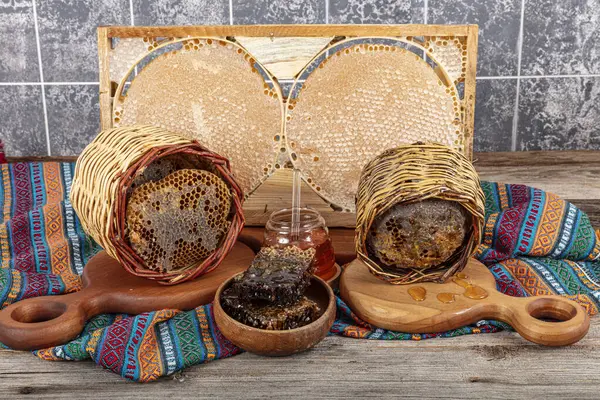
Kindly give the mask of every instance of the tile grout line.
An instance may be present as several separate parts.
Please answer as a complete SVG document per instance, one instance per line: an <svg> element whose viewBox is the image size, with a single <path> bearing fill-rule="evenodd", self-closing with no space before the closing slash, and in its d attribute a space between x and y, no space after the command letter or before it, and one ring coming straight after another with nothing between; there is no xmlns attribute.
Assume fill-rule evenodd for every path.
<svg viewBox="0 0 600 400"><path fill-rule="evenodd" d="M32 0L33 13L37 52L39 66L40 84L41 89L42 103L44 119L44 123L46 140L47 150L48 156L51 156L51 149L49 129L48 116L45 91L43 70L42 61L41 50L38 21L36 5L35 0Z"/></svg>
<svg viewBox="0 0 600 400"><path fill-rule="evenodd" d="M426 25L427 25L428 21L428 0L424 0L423 7L423 24ZM426 59L427 57L427 50L424 49L423 52L423 59Z"/></svg>
<svg viewBox="0 0 600 400"><path fill-rule="evenodd" d="M43 82L45 83L37 82L0 82L0 86L56 86L79 85L99 85L99 82Z"/></svg>
<svg viewBox="0 0 600 400"><path fill-rule="evenodd" d="M131 26L135 26L134 15L133 0L129 0L130 18L130 24ZM135 78L138 74L138 67L137 63L134 67L134 76Z"/></svg>
<svg viewBox="0 0 600 400"><path fill-rule="evenodd" d="M490 80L494 79L498 80L515 79L538 79L542 78L546 79L561 78L573 78L600 77L600 74L561 74L559 75L530 75L508 76L477 76L476 79L486 80Z"/></svg>
<svg viewBox="0 0 600 400"><path fill-rule="evenodd" d="M134 18L133 5L133 0L129 0L130 18L130 24L131 26L135 26Z"/></svg>
<svg viewBox="0 0 600 400"><path fill-rule="evenodd" d="M518 58L517 61L516 90L515 104L513 116L513 122L511 140L511 151L516 151L517 144L519 107L520 96L521 68L523 46L524 26L525 0L521 0L521 7L520 24L517 45Z"/></svg>
<svg viewBox="0 0 600 400"><path fill-rule="evenodd" d="M233 25L233 0L229 0L229 24L232 25Z"/></svg>

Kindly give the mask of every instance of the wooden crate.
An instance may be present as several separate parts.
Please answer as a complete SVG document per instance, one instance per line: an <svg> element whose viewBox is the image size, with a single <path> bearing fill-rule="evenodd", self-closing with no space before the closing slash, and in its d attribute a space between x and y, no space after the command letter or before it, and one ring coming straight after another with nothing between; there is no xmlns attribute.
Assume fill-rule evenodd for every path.
<svg viewBox="0 0 600 400"><path fill-rule="evenodd" d="M125 78L126 68L152 50L153 43L192 37L209 37L236 40L242 45L281 82L293 81L303 67L328 45L337 42L342 38L382 37L403 39L432 52L436 41L458 39L463 47L461 59L457 61L462 68L461 78L457 78L463 86L463 95L460 106L462 113L461 123L464 134L464 153L472 157L475 96L475 83L478 27L473 25L255 25L251 26L183 26L149 27L114 26L98 28L98 42L100 66L100 109L102 130L113 126L112 108L115 89ZM244 207L248 225L263 225L272 211L291 206L291 169L282 168L276 170L247 200ZM323 214L329 226L355 227L355 217L353 213L335 211L307 185L303 182L302 195L302 204L315 208ZM124 39L145 39L149 47L140 54L130 54L125 58L117 42Z"/></svg>

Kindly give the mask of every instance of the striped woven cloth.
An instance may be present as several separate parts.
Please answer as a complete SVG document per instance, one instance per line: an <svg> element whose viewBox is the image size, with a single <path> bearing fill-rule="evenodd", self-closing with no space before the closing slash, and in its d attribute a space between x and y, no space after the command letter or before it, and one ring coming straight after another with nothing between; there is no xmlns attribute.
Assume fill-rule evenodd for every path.
<svg viewBox="0 0 600 400"><path fill-rule="evenodd" d="M600 241L587 216L571 204L543 191L531 187L482 182L486 197L486 226L483 241L476 256L488 266L496 278L499 291L516 296L558 294L566 296L582 304L590 314L597 314L600 303L600 260ZM0 303L3 307L29 297L63 294L79 290L82 284L80 277L85 263L100 249L83 231L68 199L74 165L70 163L18 163L1 165L0 210L2 217L0 225ZM90 320L81 335L71 342L57 347L34 351L34 355L47 360L80 360L91 359L100 365L131 380L147 382L189 366L237 354L240 350L223 337L214 323L211 304L190 311L164 310L136 315L101 315ZM446 337L510 329L506 324L491 321L481 321L474 325L444 333L415 335L382 330L358 320L343 302L338 299L338 317L331 333L371 339L422 339L439 336Z"/></svg>

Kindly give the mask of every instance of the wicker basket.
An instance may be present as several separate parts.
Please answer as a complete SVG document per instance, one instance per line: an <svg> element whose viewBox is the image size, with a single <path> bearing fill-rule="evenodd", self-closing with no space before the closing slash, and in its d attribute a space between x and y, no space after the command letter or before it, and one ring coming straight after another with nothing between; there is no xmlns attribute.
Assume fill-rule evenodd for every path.
<svg viewBox="0 0 600 400"><path fill-rule="evenodd" d="M367 264L373 274L393 284L407 284L426 281L441 282L464 268L468 259L474 252L479 243L484 221L484 197L478 176L471 162L462 154L444 145L416 143L417 144L401 146L384 152L369 162L362 171L357 196L356 252L359 258ZM448 262L434 267L420 269L414 268L403 269L384 267L369 257L366 242L368 233L376 217L398 204L415 202L433 198L459 202L471 216L472 225L465 242Z"/></svg>
<svg viewBox="0 0 600 400"><path fill-rule="evenodd" d="M227 159L206 149L197 142L160 128L148 126L132 126L105 130L100 133L84 150L78 159L75 170L70 199L85 231L93 237L107 252L111 256L119 260L125 269L134 275L155 280L167 285L179 283L195 278L216 268L233 246L244 224L242 208L243 195L242 191L234 179ZM230 228L217 249L199 264L167 273L149 269L129 245L125 237L127 196L128 190L136 174L158 158L178 153L197 156L212 163L219 174L229 187L232 198L232 216Z"/></svg>

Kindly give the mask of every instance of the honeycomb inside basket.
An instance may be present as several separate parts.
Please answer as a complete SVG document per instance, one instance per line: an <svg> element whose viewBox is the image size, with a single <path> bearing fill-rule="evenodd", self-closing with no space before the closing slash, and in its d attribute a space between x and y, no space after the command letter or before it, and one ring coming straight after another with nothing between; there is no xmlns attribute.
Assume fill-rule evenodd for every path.
<svg viewBox="0 0 600 400"><path fill-rule="evenodd" d="M430 199L408 204L400 204L392 207L382 214L376 217L367 236L367 247L370 256L377 260L383 267L420 269L438 266L450 258L459 248L465 240L469 231L471 220L466 210L456 202L438 199Z"/></svg>
<svg viewBox="0 0 600 400"><path fill-rule="evenodd" d="M232 197L229 187L217 174L204 169L191 169L202 166L202 161L174 157L164 159L158 164L147 167L134 181L128 197L126 212L126 236L132 248L143 261L148 269L164 272L178 272L197 265L212 254L219 246L229 229Z"/></svg>

